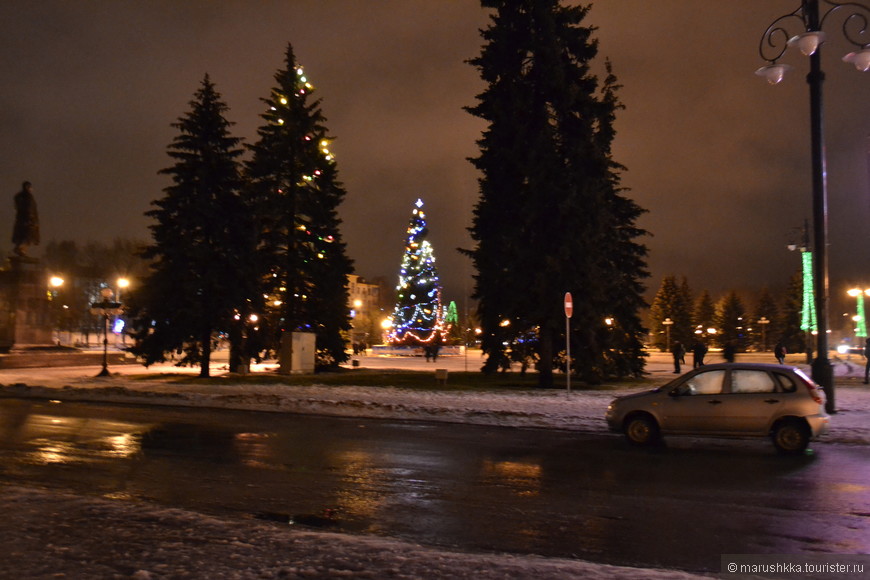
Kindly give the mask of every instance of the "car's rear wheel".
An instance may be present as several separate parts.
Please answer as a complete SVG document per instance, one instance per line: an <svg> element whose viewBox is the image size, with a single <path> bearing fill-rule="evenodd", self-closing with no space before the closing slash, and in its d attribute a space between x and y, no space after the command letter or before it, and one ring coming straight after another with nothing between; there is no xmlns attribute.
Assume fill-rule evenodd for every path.
<svg viewBox="0 0 870 580"><path fill-rule="evenodd" d="M639 414L629 417L624 424L624 433L629 442L635 445L650 445L658 443L660 436L659 428L654 418L645 414Z"/></svg>
<svg viewBox="0 0 870 580"><path fill-rule="evenodd" d="M786 454L799 454L805 451L809 443L810 435L808 427L804 424L796 420L785 420L776 425L771 435L772 441L777 450L781 453Z"/></svg>

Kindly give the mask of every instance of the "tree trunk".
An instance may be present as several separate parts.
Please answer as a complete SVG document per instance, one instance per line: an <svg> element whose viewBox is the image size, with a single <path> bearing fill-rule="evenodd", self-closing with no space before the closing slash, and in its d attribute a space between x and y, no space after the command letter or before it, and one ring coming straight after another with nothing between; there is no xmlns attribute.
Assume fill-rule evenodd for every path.
<svg viewBox="0 0 870 580"><path fill-rule="evenodd" d="M542 327L540 336L539 355L539 369L538 386L541 388L551 388L553 385L553 343L552 334Z"/></svg>
<svg viewBox="0 0 870 580"><path fill-rule="evenodd" d="M203 332L202 343L202 351L201 368L199 376L201 378L209 378L210 376L211 341L211 331L210 329Z"/></svg>
<svg viewBox="0 0 870 580"><path fill-rule="evenodd" d="M242 364L244 348L243 342L244 338L239 324L233 323L230 327L228 334L229 348L229 352L228 369L230 373L238 373Z"/></svg>

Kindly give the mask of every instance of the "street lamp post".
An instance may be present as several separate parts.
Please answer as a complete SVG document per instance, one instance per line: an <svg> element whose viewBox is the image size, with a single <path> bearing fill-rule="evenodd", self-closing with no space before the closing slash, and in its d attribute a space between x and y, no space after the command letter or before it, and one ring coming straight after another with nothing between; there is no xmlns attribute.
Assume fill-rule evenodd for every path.
<svg viewBox="0 0 870 580"><path fill-rule="evenodd" d="M668 317L662 321L662 325L664 325L666 329L666 351L670 353L670 327L675 323L672 319Z"/></svg>
<svg viewBox="0 0 870 580"><path fill-rule="evenodd" d="M771 321L764 316L763 316L757 321L761 325L762 339L762 352L767 352L766 335L766 327Z"/></svg>
<svg viewBox="0 0 870 580"><path fill-rule="evenodd" d="M108 340L109 322L110 316L116 315L122 313L121 303L112 300L113 296L113 291L109 288L102 288L101 293L102 300L91 304L91 313L103 317L103 331L104 335L103 344L103 354L102 371L96 376L100 377L109 376L107 351L108 347Z"/></svg>
<svg viewBox="0 0 870 580"><path fill-rule="evenodd" d="M363 309L364 301L358 298L353 300L353 307L350 312L351 322L351 341L354 355L358 354L359 337L364 331L365 321L363 317Z"/></svg>
<svg viewBox="0 0 870 580"><path fill-rule="evenodd" d="M130 280L125 277L120 277L116 280L117 290L116 297L116 301L120 303L121 302L122 290L127 289L130 285ZM122 345L126 346L126 321L122 319L122 324L120 329L121 341Z"/></svg>
<svg viewBox="0 0 870 580"><path fill-rule="evenodd" d="M63 306L59 309L56 304L59 292L65 281L62 277L55 275L50 277L49 281L49 285L51 289L49 292L49 299L52 303L52 332L57 331L57 337L53 339L59 347L61 343L61 315Z"/></svg>
<svg viewBox="0 0 870 580"><path fill-rule="evenodd" d="M827 396L826 409L830 414L836 412L833 370L828 355L828 327L827 212L827 193L823 128L822 87L824 76L821 67L821 52L819 48L826 36L822 29L830 15L839 14L844 16L842 28L843 37L859 49L843 58L863 71L870 69L870 44L866 43L870 16L870 8L856 2L836 2L832 0L802 0L799 9L775 19L762 36L759 48L760 56L769 64L757 70L756 74L764 77L772 84L779 83L790 66L776 63L789 46L795 46L811 59L808 77L810 100L813 211L815 300L818 330L816 357L812 364L813 380L822 386ZM792 24L800 27L797 35L793 36L785 28ZM820 15L820 5L823 1L826 11Z"/></svg>

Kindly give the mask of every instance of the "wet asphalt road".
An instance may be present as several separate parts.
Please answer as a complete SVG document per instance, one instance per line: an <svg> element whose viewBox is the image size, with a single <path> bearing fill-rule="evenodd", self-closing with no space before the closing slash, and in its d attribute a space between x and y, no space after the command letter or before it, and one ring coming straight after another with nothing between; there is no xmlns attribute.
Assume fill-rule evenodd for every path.
<svg viewBox="0 0 870 580"><path fill-rule="evenodd" d="M816 445L812 454L794 458L777 456L768 441L732 441L672 440L666 449L641 450L630 447L620 437L555 431L208 410L155 408L1 400L0 405L0 481L57 488L121 499L134 498L215 514L248 517L331 530L394 536L422 543L479 551L515 552L579 558L600 562L719 572L720 554L870 553L870 450L861 446Z"/></svg>

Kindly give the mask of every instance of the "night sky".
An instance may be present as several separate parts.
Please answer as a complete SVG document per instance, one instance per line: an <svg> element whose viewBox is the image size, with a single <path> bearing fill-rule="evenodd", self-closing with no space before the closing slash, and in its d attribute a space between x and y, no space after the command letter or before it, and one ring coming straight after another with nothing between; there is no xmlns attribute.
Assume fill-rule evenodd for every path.
<svg viewBox="0 0 870 580"><path fill-rule="evenodd" d="M466 232L478 194L477 173L466 158L475 155L482 122L463 111L483 89L476 70L464 62L478 54L488 15L475 0L100 1L6 0L0 4L0 187L9 202L0 205L0 250L11 250L12 198L23 180L32 180L40 211L43 245L50 240L109 241L116 237L148 239L150 220L143 215L169 182L156 172L172 164L165 150L177 132L169 125L185 113L206 72L227 104L235 135L253 143L267 96L289 41L321 99L347 198L342 206L343 234L358 275L396 280L413 201L423 198L446 297L462 306L473 287L471 264L455 250L472 244ZM599 27L600 55L612 59L626 109L618 116L614 158L628 168L623 178L632 198L649 211L639 224L650 231L650 297L665 275L687 276L694 290L709 289L716 298L728 290L782 289L801 261L785 247L811 212L808 61L796 52L784 58L796 68L782 84L772 87L752 73L763 63L757 53L760 36L774 19L797 8L798 0L710 2L683 0L608 0L595 3L588 21ZM870 73L860 73L839 58L851 50L835 21L823 50L830 217L831 296L838 302L852 284L870 285ZM831 313L833 325L841 315L836 301Z"/></svg>

